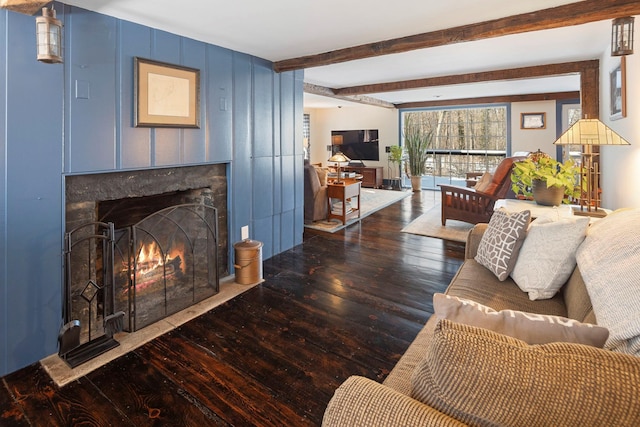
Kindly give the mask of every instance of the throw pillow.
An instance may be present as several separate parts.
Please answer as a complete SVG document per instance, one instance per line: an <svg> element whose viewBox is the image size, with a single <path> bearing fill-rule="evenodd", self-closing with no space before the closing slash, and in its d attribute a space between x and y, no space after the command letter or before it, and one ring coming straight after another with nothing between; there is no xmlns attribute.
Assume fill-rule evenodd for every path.
<svg viewBox="0 0 640 427"><path fill-rule="evenodd" d="M608 328L610 332L605 348L640 356L640 209L629 209L614 212L605 217L594 222L587 232L587 236L578 249L576 257L588 293L590 297L598 324Z"/></svg>
<svg viewBox="0 0 640 427"><path fill-rule="evenodd" d="M526 235L526 231L530 221L530 210L518 212L510 213L503 209L499 209L493 213L486 230L481 239L475 258L476 261L487 268L495 274L500 281L504 281L509 276L515 265L520 248Z"/></svg>
<svg viewBox="0 0 640 427"><path fill-rule="evenodd" d="M483 192L487 189L491 182L493 177L491 173L487 172L485 172L474 186L474 189L479 192Z"/></svg>
<svg viewBox="0 0 640 427"><path fill-rule="evenodd" d="M521 290L528 293L530 300L548 299L552 298L569 278L575 267L576 263L575 254L578 247L584 239L589 222L589 217L570 217L546 216L535 219L529 227L511 276Z"/></svg>
<svg viewBox="0 0 640 427"><path fill-rule="evenodd" d="M320 185L324 187L325 186L327 186L328 174L328 169L323 168L319 167L316 167L315 169L318 175L318 177L320 181Z"/></svg>
<svg viewBox="0 0 640 427"><path fill-rule="evenodd" d="M547 315L510 310L497 311L491 308L470 300L466 300L439 293L434 295L434 309L437 317L443 319L491 330L524 341L529 344L544 344L552 342L568 342L588 345L602 348L608 337L608 330L602 327L559 316Z"/></svg>
<svg viewBox="0 0 640 427"><path fill-rule="evenodd" d="M530 346L522 341L484 329L444 320L439 320L425 357L416 367L412 376L412 397L467 424L474 425L530 426L561 426L636 425L640 414L640 364L635 357L573 343L554 343Z"/></svg>

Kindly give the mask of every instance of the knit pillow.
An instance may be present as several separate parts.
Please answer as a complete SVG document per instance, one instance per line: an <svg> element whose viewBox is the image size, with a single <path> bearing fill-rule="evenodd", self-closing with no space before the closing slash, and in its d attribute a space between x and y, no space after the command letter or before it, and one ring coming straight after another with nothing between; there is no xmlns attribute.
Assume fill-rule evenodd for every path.
<svg viewBox="0 0 640 427"><path fill-rule="evenodd" d="M588 230L586 238L577 251L577 262L591 300L598 324L608 328L610 332L605 348L640 356L640 209L629 209L615 212L595 222Z"/></svg>
<svg viewBox="0 0 640 427"><path fill-rule="evenodd" d="M528 426L635 425L640 418L640 362L636 357L574 343L555 343L531 346L519 340L484 329L443 320L439 320L425 358L417 365L412 376L412 397L466 424L477 425Z"/></svg>
<svg viewBox="0 0 640 427"><path fill-rule="evenodd" d="M479 263L493 272L500 281L504 281L509 276L515 265L521 245L526 236L526 231L530 221L530 210L518 212L510 213L503 209L499 209L493 213L487 228L480 241L475 259Z"/></svg>
<svg viewBox="0 0 640 427"><path fill-rule="evenodd" d="M607 329L596 325L585 323L559 316L547 315L510 310L497 311L474 301L461 299L453 296L437 293L433 299L435 315L439 318L487 329L522 340L529 344L544 344L552 342L570 342L603 348L609 334Z"/></svg>
<svg viewBox="0 0 640 427"><path fill-rule="evenodd" d="M511 276L521 290L528 293L530 300L547 299L552 298L568 279L576 266L575 252L584 239L589 222L589 217L570 217L544 216L532 221L521 248Z"/></svg>

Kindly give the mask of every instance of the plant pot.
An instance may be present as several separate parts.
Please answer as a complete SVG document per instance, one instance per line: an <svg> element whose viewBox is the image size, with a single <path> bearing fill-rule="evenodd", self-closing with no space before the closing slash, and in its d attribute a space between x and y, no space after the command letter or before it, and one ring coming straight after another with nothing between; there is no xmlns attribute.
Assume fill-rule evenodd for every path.
<svg viewBox="0 0 640 427"><path fill-rule="evenodd" d="M545 206L559 206L562 202L564 196L565 188L554 186L547 188L546 181L534 179L532 182L532 189L533 197L537 204Z"/></svg>
<svg viewBox="0 0 640 427"><path fill-rule="evenodd" d="M412 191L417 192L421 191L421 184L422 176L411 176L411 179Z"/></svg>

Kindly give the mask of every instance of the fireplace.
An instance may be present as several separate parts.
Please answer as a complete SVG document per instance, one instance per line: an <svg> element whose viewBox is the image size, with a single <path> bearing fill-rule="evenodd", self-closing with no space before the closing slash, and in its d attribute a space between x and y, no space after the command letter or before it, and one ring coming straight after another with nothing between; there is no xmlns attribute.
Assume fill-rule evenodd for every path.
<svg viewBox="0 0 640 427"><path fill-rule="evenodd" d="M219 278L228 274L227 190L225 165L198 166L66 177L65 291L64 324L60 334L60 355L70 366L76 366L118 345L113 336L116 331L134 332L219 292Z"/></svg>

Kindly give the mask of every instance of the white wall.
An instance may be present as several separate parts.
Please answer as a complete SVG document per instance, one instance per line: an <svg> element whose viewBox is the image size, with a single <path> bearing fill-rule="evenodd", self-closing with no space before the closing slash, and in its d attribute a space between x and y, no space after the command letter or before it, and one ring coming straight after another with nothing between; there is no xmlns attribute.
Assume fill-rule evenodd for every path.
<svg viewBox="0 0 640 427"><path fill-rule="evenodd" d="M640 207L640 191L638 187L640 180L640 52L636 45L636 53L626 57L626 63L627 75L626 79L627 111L626 117L618 120L610 120L609 92L610 88L609 73L620 63L620 58L611 57L608 51L603 54L600 65L600 119L629 142L631 146L619 146L601 147L602 197L602 206L606 208L615 209L626 207Z"/></svg>
<svg viewBox="0 0 640 427"><path fill-rule="evenodd" d="M310 114L310 162L328 164L327 160L332 154L325 148L331 145L331 130L379 129L379 140L380 162L366 161L365 166L384 166L384 177L388 178L387 161L388 155L385 151L385 147L399 144L398 137L399 133L398 124L398 110L364 105L360 107L305 109L304 112Z"/></svg>
<svg viewBox="0 0 640 427"><path fill-rule="evenodd" d="M538 149L546 153L555 158L556 148L553 144L556 139L556 101L536 101L511 103L511 153L522 151L528 151L532 152ZM542 129L521 129L521 113L546 113L546 128Z"/></svg>

